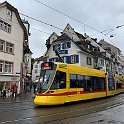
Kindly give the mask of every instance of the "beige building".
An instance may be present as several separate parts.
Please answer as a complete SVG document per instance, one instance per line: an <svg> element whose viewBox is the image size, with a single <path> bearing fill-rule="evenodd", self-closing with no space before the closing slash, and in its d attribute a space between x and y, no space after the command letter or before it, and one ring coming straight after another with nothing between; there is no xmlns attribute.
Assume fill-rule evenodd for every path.
<svg viewBox="0 0 124 124"><path fill-rule="evenodd" d="M121 60L122 62L121 54L121 50L115 46L114 46L111 44L105 41L104 42L104 38L103 40L99 41L99 43L105 50L110 52L112 55L113 56L111 56L113 60L111 61L113 61L113 65L111 65L111 69L112 67L116 73L121 74L122 74L122 69Z"/></svg>
<svg viewBox="0 0 124 124"><path fill-rule="evenodd" d="M28 44L28 34L27 30L20 17L17 9L15 8L7 2L4 2L0 4L0 90L2 90L2 87L5 86L8 92L10 90L13 83L16 83L18 86L18 93L19 93L23 90L24 86L24 81L23 76L24 78L23 72L25 68L23 68L25 63L24 62L24 54L27 52L24 52L24 50L29 49Z"/></svg>

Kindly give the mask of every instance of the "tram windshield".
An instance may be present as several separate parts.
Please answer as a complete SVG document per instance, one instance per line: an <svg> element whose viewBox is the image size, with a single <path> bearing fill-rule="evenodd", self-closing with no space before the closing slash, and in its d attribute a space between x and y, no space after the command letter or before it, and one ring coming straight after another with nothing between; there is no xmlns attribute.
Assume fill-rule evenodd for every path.
<svg viewBox="0 0 124 124"><path fill-rule="evenodd" d="M49 87L51 83L55 73L56 67L56 65L52 63L43 63L41 66L41 70L40 79L38 85L38 92L40 93L44 93Z"/></svg>

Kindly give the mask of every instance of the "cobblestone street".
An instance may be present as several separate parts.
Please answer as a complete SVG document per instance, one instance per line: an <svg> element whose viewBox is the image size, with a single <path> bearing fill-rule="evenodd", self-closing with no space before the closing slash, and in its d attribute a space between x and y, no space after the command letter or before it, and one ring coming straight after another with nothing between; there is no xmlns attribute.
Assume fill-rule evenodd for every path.
<svg viewBox="0 0 124 124"><path fill-rule="evenodd" d="M97 124L123 124L124 122L123 113L124 115L124 94L121 94L113 97L95 100L85 101L83 101L79 103L70 104L59 106L44 106L36 107L33 103L32 93L27 92L19 96L18 95L16 100L12 99L9 97L5 99L4 100L1 96L0 101L0 123L3 124L29 124L42 124L46 123L57 124L65 123L72 124L92 124L90 123Z"/></svg>

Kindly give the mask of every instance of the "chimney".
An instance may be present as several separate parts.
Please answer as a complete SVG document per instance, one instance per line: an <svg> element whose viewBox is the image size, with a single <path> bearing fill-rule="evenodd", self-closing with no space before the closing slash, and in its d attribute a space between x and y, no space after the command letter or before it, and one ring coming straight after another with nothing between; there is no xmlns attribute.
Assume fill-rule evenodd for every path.
<svg viewBox="0 0 124 124"><path fill-rule="evenodd" d="M86 38L90 37L85 33L84 32L84 37Z"/></svg>

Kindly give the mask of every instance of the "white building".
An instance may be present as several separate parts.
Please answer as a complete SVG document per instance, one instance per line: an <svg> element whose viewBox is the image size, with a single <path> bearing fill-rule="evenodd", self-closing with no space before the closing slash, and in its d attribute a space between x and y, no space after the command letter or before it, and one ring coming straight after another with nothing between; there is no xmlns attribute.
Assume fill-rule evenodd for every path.
<svg viewBox="0 0 124 124"><path fill-rule="evenodd" d="M32 81L40 80L39 79L41 68L41 64L47 60L42 56L40 57L35 59L33 64L32 75Z"/></svg>
<svg viewBox="0 0 124 124"><path fill-rule="evenodd" d="M24 84L23 79L23 63L24 55L23 57L24 50L24 46L25 44L25 49L28 41L28 34L26 29L19 15L18 10L11 5L7 2L4 2L0 4L0 91L4 85L9 90L11 87L12 83L16 83L18 86L18 93L20 93L23 89Z"/></svg>
<svg viewBox="0 0 124 124"><path fill-rule="evenodd" d="M96 41L96 39L91 38L85 34L85 36L75 31L74 30L70 25L71 24L67 24L67 25L63 31L61 36L59 36L55 33L52 33L50 37L46 40L47 52L46 56L48 57L47 61L60 61L56 54L55 50L59 50L58 51L64 62L78 65L93 68L99 68L105 71L106 71L106 55L111 55L105 51Z"/></svg>

